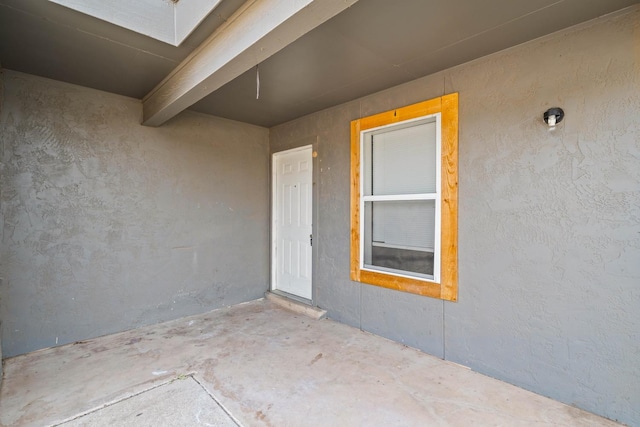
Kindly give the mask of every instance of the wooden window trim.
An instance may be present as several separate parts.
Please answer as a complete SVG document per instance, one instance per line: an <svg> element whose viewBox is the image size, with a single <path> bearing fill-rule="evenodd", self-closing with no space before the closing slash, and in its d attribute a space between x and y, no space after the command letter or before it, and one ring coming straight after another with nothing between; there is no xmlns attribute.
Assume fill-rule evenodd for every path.
<svg viewBox="0 0 640 427"><path fill-rule="evenodd" d="M458 175L458 93L453 93L441 97L351 121L351 249L350 272L351 280L450 301L457 301L458 294L457 247ZM379 272L360 269L360 148L361 131L418 118L437 113L441 114L441 252L440 282L410 278Z"/></svg>

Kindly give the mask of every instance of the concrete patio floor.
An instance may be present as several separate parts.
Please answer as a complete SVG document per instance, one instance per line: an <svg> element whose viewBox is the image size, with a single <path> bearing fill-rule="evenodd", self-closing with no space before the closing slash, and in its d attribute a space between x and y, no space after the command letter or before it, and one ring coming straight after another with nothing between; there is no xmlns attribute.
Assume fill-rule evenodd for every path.
<svg viewBox="0 0 640 427"><path fill-rule="evenodd" d="M288 311L266 300L253 302L152 326L19 356L5 361L5 375L0 394L0 423L4 426L84 425L215 426L530 426L620 426L613 422L477 373L393 342L329 320L315 320Z"/></svg>

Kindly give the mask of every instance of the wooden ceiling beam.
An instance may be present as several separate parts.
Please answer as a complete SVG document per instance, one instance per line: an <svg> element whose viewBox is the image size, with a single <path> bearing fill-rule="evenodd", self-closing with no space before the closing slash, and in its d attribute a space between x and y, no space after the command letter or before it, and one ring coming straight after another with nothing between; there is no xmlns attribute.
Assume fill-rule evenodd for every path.
<svg viewBox="0 0 640 427"><path fill-rule="evenodd" d="M245 4L197 48L143 99L143 125L159 126L179 113L277 52L308 32L355 3L358 0L248 0Z"/></svg>

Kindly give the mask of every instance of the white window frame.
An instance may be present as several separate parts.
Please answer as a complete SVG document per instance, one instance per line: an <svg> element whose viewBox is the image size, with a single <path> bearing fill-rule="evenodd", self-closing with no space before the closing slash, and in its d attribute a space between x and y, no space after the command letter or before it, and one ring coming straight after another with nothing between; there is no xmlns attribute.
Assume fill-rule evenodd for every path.
<svg viewBox="0 0 640 427"><path fill-rule="evenodd" d="M374 272L378 271L401 277L416 279L439 283L440 279L440 261L441 247L440 243L441 227L441 155L442 135L441 130L442 124L441 113L436 113L397 123L393 123L361 131L360 136L360 176L365 178L365 145L368 139L377 134L386 133L415 126L435 122L436 126L436 172L436 188L434 193L386 195L365 195L364 179L360 180L360 236L365 236L365 203L381 201L412 201L435 200L435 219L434 242L434 273L432 277L420 273L410 274L401 270L375 266L367 266L364 261L365 245L365 238L360 238L360 269ZM373 246L392 247L398 247L398 245L376 244L372 241ZM425 249L410 247L404 247L400 249L421 250Z"/></svg>

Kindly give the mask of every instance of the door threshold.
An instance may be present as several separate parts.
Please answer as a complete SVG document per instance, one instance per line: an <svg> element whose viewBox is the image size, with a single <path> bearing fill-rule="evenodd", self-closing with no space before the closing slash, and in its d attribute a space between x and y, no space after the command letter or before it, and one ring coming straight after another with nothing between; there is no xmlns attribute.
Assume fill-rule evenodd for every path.
<svg viewBox="0 0 640 427"><path fill-rule="evenodd" d="M312 301L309 299L280 290L275 289L277 290L272 290L268 291L268 292L286 299L293 300L305 305L312 306Z"/></svg>
<svg viewBox="0 0 640 427"><path fill-rule="evenodd" d="M295 296L276 291L269 291L265 293L265 298L282 307L290 310L299 314L302 314L314 319L319 320L325 318L327 314L327 311L310 305L310 301L300 297L292 298Z"/></svg>

